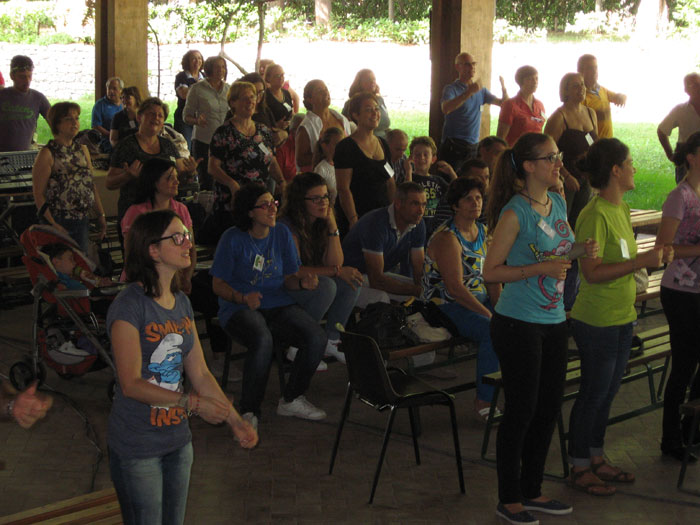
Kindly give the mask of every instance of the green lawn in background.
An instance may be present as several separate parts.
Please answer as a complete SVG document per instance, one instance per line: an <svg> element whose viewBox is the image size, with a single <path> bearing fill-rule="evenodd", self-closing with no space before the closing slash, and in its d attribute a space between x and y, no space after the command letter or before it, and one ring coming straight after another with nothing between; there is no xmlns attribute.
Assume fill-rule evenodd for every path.
<svg viewBox="0 0 700 525"><path fill-rule="evenodd" d="M656 136L657 124L647 123L614 123L615 136L629 146L637 172L635 176L636 189L625 194L625 200L632 208L649 209L660 209L667 195L675 185L673 166L666 158ZM404 130L410 138L428 134L428 113L415 111L391 111L392 127ZM88 129L90 125L92 107L94 103L91 97L83 97L77 101L82 108L80 117L81 129ZM40 117L38 125L38 139L40 143L45 143L52 137L47 123ZM175 100L167 100L170 110L167 121L172 124L174 110L176 106ZM491 129L495 131L497 124L496 119L491 120ZM52 104L60 100L50 99Z"/></svg>

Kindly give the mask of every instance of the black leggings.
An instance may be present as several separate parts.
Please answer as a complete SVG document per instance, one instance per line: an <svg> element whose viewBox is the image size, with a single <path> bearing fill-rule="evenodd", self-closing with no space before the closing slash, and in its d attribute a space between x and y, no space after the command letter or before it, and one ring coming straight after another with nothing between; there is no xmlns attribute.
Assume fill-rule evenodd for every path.
<svg viewBox="0 0 700 525"><path fill-rule="evenodd" d="M664 393L663 432L662 447L670 449L682 446L682 440L679 407L685 400L686 392L700 361L700 348L695 330L700 322L700 293L684 292L662 287L660 293L661 302L669 325L672 360L672 365ZM700 380L695 380L689 398L694 399L700 396Z"/></svg>
<svg viewBox="0 0 700 525"><path fill-rule="evenodd" d="M491 338L501 366L505 399L504 417L499 427L497 438L497 466L500 503L507 504L521 502L523 498L532 499L540 496L545 463L555 424L561 407L567 362L567 335L566 322L554 324L542 324L525 322L496 313L491 320Z"/></svg>

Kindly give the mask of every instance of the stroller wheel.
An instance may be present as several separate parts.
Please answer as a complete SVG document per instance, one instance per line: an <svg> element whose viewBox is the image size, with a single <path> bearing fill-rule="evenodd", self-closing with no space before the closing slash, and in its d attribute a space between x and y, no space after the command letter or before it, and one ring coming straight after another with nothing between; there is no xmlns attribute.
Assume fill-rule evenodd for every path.
<svg viewBox="0 0 700 525"><path fill-rule="evenodd" d="M31 366L25 362L21 361L12 365L9 372L9 377L12 384L17 390L22 391L26 389L36 378Z"/></svg>

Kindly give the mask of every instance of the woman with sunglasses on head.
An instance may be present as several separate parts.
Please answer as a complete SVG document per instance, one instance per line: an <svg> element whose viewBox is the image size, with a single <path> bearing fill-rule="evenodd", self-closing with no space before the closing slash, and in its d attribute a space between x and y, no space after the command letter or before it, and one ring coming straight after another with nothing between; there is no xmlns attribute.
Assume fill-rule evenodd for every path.
<svg viewBox="0 0 700 525"><path fill-rule="evenodd" d="M564 278L571 265L568 256L574 245L574 235L567 222L565 201L557 194L548 192L548 188L557 182L562 164L560 152L552 139L545 134L527 133L501 155L491 182L487 215L493 236L484 264L483 273L486 282L505 284L491 320L491 339L501 367L505 397L504 417L499 426L497 441L497 463L499 490L497 514L511 523L539 523L529 510L555 514L569 514L573 507L542 495L541 490L545 462L556 420L561 408L567 360L567 331L562 299ZM598 246L591 240L583 245L588 256L596 256Z"/></svg>
<svg viewBox="0 0 700 525"><path fill-rule="evenodd" d="M700 132L696 132L677 146L673 159L677 166L684 166L688 173L669 194L663 206L663 213L656 240L657 246L673 246L676 258L665 270L662 278L660 297L669 328L672 357L672 366L664 394L663 430L661 449L663 454L681 461L690 443L691 419L681 422L679 408L684 401L694 372L696 376L690 390L690 400L700 398L700 374L697 370L700 363L700 349L696 332L700 317ZM690 462L697 462L697 456L691 453ZM696 440L700 437L696 432Z"/></svg>
<svg viewBox="0 0 700 525"><path fill-rule="evenodd" d="M265 82L260 74L254 72L243 75L237 82L248 82L254 85L256 92L256 105L255 112L252 117L252 120L266 126L271 130L274 146L277 147L287 139L288 135L287 128L289 123L287 121L282 127L276 119L273 111L267 102L265 87ZM233 112L230 110L226 117L229 119Z"/></svg>
<svg viewBox="0 0 700 525"><path fill-rule="evenodd" d="M210 273L213 278L213 291L219 298L219 319L227 332L246 346L248 351L244 364L242 394L239 408L244 418L257 427L274 352L272 340L280 338L299 349L293 364L291 373L277 408L277 414L313 420L325 419L326 413L309 402L304 395L323 356L328 338L319 324L296 303L287 291L314 290L318 284L316 273L299 271L300 263L293 237L287 227L276 223L278 203L262 184L250 183L241 187L234 196L233 219L235 226L225 231L218 244Z"/></svg>
<svg viewBox="0 0 700 525"><path fill-rule="evenodd" d="M285 203L280 214L280 222L287 225L291 231L301 262L300 272L318 274L319 286L313 291L291 291L291 295L315 320L320 321L327 312L326 332L328 339L325 355L345 363L344 354L338 350L340 339L336 324L346 325L359 294L363 275L355 268L343 265L344 257L341 246L339 233L332 208L329 202L330 198L328 186L324 178L315 173L307 172L296 176L287 188Z"/></svg>
<svg viewBox="0 0 700 525"><path fill-rule="evenodd" d="M571 483L574 488L596 496L607 496L615 493L616 489L605 482L631 483L635 480L634 475L605 462L603 445L611 403L619 388L629 357L633 334L633 323L636 319L635 300L636 292L633 274L637 269L657 267L673 258L672 249L657 248L638 255L634 233L631 227L629 206L623 201L623 193L634 189L634 168L628 147L616 139L601 139L593 145L577 163L577 169L586 173L591 185L600 192L580 213L576 227L576 237L590 237L599 243L600 252L597 257L584 258L580 262L582 277L581 286L571 313L572 333L579 351L581 366L581 382L579 392L571 412L569 431L569 455L572 466Z"/></svg>
<svg viewBox="0 0 700 525"><path fill-rule="evenodd" d="M190 234L173 210L160 210L141 215L134 221L128 239L125 269L129 286L116 297L108 312L106 327L110 336L118 380L108 424L108 437L110 472L118 497L124 522L128 524L178 524L184 522L193 452L188 420L194 414L212 424L228 423L242 448L253 448L259 441L255 429L241 417L221 390L206 365L189 301L179 289L175 274L189 266ZM185 393L184 379L186 373L191 390Z"/></svg>
<svg viewBox="0 0 700 525"><path fill-rule="evenodd" d="M175 165L170 159L156 158L151 158L144 163L139 180L140 188L140 194L137 198L137 203L130 206L127 210L120 224L123 236L127 239L131 226L136 218L142 214L150 211L168 209L172 210L178 215L191 236L190 265L180 276L180 287L188 295L191 290L191 280L196 264L196 251L192 221L187 207L175 199L178 193L179 183ZM122 281L127 276L122 272Z"/></svg>

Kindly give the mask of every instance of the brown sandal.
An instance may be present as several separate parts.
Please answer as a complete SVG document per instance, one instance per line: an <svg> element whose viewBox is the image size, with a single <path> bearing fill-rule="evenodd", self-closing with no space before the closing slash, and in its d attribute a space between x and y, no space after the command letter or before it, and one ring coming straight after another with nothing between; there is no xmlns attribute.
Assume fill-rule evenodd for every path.
<svg viewBox="0 0 700 525"><path fill-rule="evenodd" d="M617 488L606 484L603 480L598 480L601 482L592 481L588 483L583 482L580 478L587 473L594 474L589 467L580 471L572 471L571 474L570 483L572 488L579 490L593 496L603 497L615 494Z"/></svg>
<svg viewBox="0 0 700 525"><path fill-rule="evenodd" d="M591 463L591 470L600 480L607 482L630 483L634 482L636 478L632 473L623 471L621 468L611 465L604 461L597 463ZM616 472L612 473L598 472L605 464Z"/></svg>

